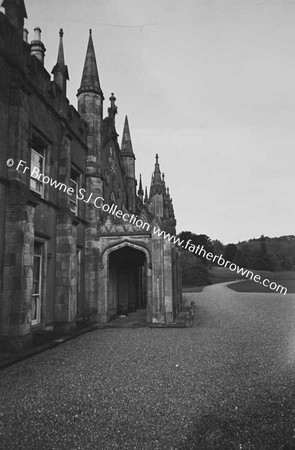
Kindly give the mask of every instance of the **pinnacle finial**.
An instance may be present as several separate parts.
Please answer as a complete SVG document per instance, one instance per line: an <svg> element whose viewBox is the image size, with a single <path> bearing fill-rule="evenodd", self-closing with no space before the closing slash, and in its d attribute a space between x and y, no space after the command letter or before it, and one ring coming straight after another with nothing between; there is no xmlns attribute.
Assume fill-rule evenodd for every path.
<svg viewBox="0 0 295 450"><path fill-rule="evenodd" d="M138 194L141 200L143 201L144 196L144 192L142 186L142 182L141 173L140 176L140 180L139 185Z"/></svg>
<svg viewBox="0 0 295 450"><path fill-rule="evenodd" d="M159 161L158 161L159 159L158 152L155 157L156 159L154 170L153 184L154 183L160 183L162 186L162 180L160 168Z"/></svg>
<svg viewBox="0 0 295 450"><path fill-rule="evenodd" d="M92 34L92 29L90 27L89 32L90 37Z"/></svg>
<svg viewBox="0 0 295 450"><path fill-rule="evenodd" d="M115 98L114 93L111 93L111 97L109 99L111 104L109 108L108 109L109 116L110 116L114 117L117 113L117 106L115 105L116 97Z"/></svg>
<svg viewBox="0 0 295 450"><path fill-rule="evenodd" d="M60 28L59 34L60 38L59 45L57 61L57 64L61 67L65 66L64 52L63 45L63 39L64 33L62 28Z"/></svg>
<svg viewBox="0 0 295 450"><path fill-rule="evenodd" d="M58 49L57 62L54 67L53 66L52 72L54 75L54 79L64 93L66 94L66 80L69 80L69 76L67 67L65 63L64 51L63 44L63 39L64 33L62 28L60 28L59 33L59 45Z"/></svg>

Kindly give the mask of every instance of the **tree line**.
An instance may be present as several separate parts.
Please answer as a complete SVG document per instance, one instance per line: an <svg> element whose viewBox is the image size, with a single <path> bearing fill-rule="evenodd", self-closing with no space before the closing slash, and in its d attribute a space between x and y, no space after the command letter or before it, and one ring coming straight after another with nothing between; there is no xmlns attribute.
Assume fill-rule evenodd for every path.
<svg viewBox="0 0 295 450"><path fill-rule="evenodd" d="M203 246L207 253L210 252L216 255L223 255L224 259L232 262L241 267L254 270L279 271L295 270L295 236L291 235L272 238L267 237L263 235L259 238L237 243L230 243L224 246L220 240L211 240L207 235L203 234L198 235L189 231L184 231L177 235L181 239L185 241L191 240L192 244ZM183 285L205 285L210 284L210 278L208 269L218 263L213 263L202 257L191 253L185 249L181 249L181 258Z"/></svg>

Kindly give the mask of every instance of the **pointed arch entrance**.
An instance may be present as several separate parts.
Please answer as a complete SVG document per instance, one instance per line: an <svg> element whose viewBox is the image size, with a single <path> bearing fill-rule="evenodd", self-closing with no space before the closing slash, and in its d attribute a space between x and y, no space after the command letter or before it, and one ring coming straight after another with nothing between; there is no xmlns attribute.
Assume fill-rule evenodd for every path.
<svg viewBox="0 0 295 450"><path fill-rule="evenodd" d="M106 250L103 257L104 263L104 267L107 268L107 276L105 282L105 286L107 309L107 316L110 318L123 314L136 311L139 309L149 309L151 289L151 280L150 257L148 250L145 247L126 241L110 248Z"/></svg>

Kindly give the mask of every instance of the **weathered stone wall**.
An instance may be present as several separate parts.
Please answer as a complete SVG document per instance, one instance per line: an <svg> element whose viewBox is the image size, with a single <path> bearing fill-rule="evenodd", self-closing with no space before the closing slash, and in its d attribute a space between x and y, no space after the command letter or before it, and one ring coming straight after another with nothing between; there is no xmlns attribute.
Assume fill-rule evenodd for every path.
<svg viewBox="0 0 295 450"><path fill-rule="evenodd" d="M30 56L30 46L22 41L22 37L11 26L4 15L0 13L1 28L6 30L6 34L0 33L0 139L1 143L0 160L0 289L0 347L17 350L31 341L35 327L31 327L32 286L34 243L36 239L44 244L42 276L42 298L41 321L38 327L44 327L55 324L69 330L75 324L76 308L75 302L77 281L77 240L84 259L85 219L85 205L82 201L76 218L70 211L70 196L49 185L45 185L43 198L30 190L30 170L23 170L25 166L30 167L31 147L37 142L43 146L46 163L44 173L53 180L64 182L68 187L72 164L81 172L81 181L85 188L86 152L86 126L77 111L71 106L63 94L50 79L50 75L36 58ZM7 158L12 158L15 162L9 170L6 164ZM19 171L15 169L20 160L25 161ZM79 309L82 315L83 308L79 304ZM79 301L84 301L83 292ZM77 226L80 230L77 239ZM83 281L81 288L85 286Z"/></svg>
<svg viewBox="0 0 295 450"><path fill-rule="evenodd" d="M158 225L163 227L169 220L167 196L165 206L165 224L161 218L164 213L163 193L156 193L149 206L136 196L135 159L133 152L123 155L118 143L114 120L117 110L112 95L109 116L103 122L103 93L95 86L78 90L78 111L70 105L65 93L50 76L42 62L30 54L30 45L23 42L19 26L16 30L5 16L0 12L0 85L0 305L0 346L17 350L28 344L39 328L54 327L67 332L75 327L77 316L91 323L109 321L120 309L133 308L146 303L148 322L172 322L179 307L180 292L177 250L161 237L111 216L96 207L95 200L104 197L107 203L116 203L121 210L139 215L143 223L152 223L160 217ZM86 198L79 201L78 213L71 212L70 195L66 192L45 184L43 194L30 190L30 170L22 170L30 166L31 148L40 147L45 159L44 174L57 182L70 186L71 168L77 175ZM35 241L41 243L43 247L41 320L32 327L32 283ZM134 259L126 271L121 264L110 269L109 263L112 252L127 247L133 248ZM14 164L7 169L6 160L13 157ZM24 160L21 170L16 170L17 162ZM118 296L121 285L122 299Z"/></svg>
<svg viewBox="0 0 295 450"><path fill-rule="evenodd" d="M29 196L19 181L12 181L9 186L6 210L5 242L4 255L3 280L3 289L0 330L1 334L0 344L3 348L15 350L21 350L23 346L31 342L31 313L33 264L34 242L34 218L35 204L29 202Z"/></svg>

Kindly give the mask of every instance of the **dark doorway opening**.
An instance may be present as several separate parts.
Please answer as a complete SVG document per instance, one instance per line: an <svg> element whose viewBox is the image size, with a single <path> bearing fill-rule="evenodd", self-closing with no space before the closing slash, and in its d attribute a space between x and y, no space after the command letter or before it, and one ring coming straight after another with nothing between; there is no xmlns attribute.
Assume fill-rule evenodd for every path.
<svg viewBox="0 0 295 450"><path fill-rule="evenodd" d="M113 315L124 315L147 307L147 283L146 278L147 268L146 257L144 252L129 246L124 247L113 251L109 257L109 299Z"/></svg>

